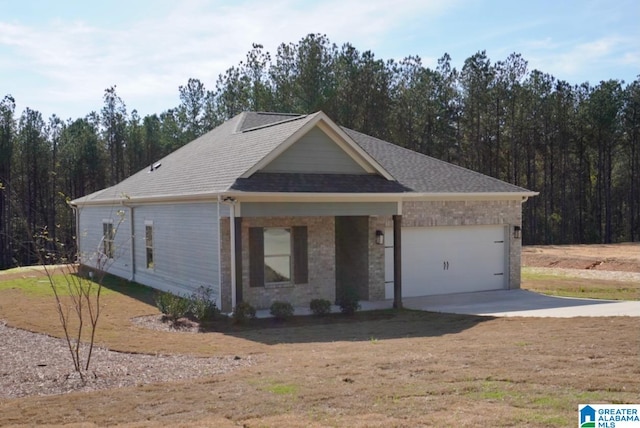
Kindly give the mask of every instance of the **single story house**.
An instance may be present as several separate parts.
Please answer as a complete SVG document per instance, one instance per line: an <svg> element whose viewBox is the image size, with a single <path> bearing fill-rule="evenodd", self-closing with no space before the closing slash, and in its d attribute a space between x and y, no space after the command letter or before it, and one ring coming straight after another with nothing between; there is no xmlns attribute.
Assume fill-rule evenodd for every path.
<svg viewBox="0 0 640 428"><path fill-rule="evenodd" d="M247 301L257 308L268 308L274 300L283 300L304 307L315 297L333 301L347 287L357 290L360 300L394 299L395 306L401 306L402 297L516 288L520 287L521 203L538 193L400 147L338 125L322 112L305 115L245 111L152 165L115 185L71 202L77 221L77 239L80 263L92 267L99 260L108 260L104 271L161 290L187 295L202 286L210 289L222 311L231 311L239 301Z"/></svg>

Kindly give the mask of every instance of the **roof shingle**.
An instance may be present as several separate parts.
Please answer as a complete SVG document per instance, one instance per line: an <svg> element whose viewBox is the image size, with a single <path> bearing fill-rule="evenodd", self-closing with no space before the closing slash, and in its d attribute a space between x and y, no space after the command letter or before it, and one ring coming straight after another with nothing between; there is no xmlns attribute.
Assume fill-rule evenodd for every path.
<svg viewBox="0 0 640 428"><path fill-rule="evenodd" d="M479 173L408 150L385 141L345 128L341 128L351 139L382 166L396 181L390 181L377 175L255 173L249 178L239 178L295 133L320 114L304 115L248 112L240 114L160 160L161 167L152 171L145 169L113 186L75 200L74 204L97 201L115 201L128 198L178 197L188 195L215 195L226 191L263 192L362 193L418 193L422 194L453 193L533 193L527 190Z"/></svg>

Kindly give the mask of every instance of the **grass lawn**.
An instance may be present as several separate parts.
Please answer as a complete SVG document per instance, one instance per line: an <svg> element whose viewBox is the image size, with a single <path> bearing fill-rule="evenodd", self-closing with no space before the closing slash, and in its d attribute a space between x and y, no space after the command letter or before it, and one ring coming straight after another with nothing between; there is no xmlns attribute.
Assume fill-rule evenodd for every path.
<svg viewBox="0 0 640 428"><path fill-rule="evenodd" d="M586 298L613 300L640 300L640 282L625 281L601 279L590 279L572 276L570 272L564 271L560 273L539 273L532 269L525 267L522 270L522 288L540 293L556 296Z"/></svg>
<svg viewBox="0 0 640 428"><path fill-rule="evenodd" d="M111 278L102 300L104 306L97 336L99 345L126 352L183 353L198 355L254 355L259 363L222 375L185 382L176 382L69 395L0 400L0 425L80 424L142 426L356 426L519 426L540 427L576 425L579 403L638 403L640 379L638 319L625 317L556 319L546 318L497 318L439 314L411 311L385 311L311 324L303 322L263 324L259 327L194 334L152 331L136 326L129 320L133 317L158 313L149 289ZM57 336L61 334L50 290L41 277L4 281L0 275L0 318L13 326ZM591 282L582 279L584 288Z"/></svg>

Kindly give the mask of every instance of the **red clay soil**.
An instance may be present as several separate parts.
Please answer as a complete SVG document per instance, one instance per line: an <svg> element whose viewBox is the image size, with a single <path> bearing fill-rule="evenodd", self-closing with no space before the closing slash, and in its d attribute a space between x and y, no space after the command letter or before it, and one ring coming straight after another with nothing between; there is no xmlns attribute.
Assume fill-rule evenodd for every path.
<svg viewBox="0 0 640 428"><path fill-rule="evenodd" d="M606 244L574 245L539 246L524 246L522 252L522 266L547 267L577 269L588 269L610 271L640 272L640 243Z"/></svg>

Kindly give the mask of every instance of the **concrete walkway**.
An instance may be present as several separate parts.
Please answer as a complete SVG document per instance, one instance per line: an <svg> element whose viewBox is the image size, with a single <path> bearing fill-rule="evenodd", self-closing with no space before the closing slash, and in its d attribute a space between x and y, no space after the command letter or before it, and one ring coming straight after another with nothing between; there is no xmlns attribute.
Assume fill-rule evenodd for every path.
<svg viewBox="0 0 640 428"><path fill-rule="evenodd" d="M584 316L589 317L622 316L629 316L640 317L640 301L620 301L585 299L548 296L524 290L499 290L494 291L408 298L403 299L404 307L411 309L449 313L505 317L555 317L564 318Z"/></svg>

